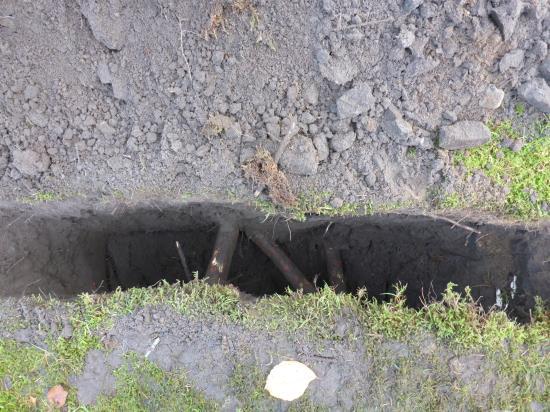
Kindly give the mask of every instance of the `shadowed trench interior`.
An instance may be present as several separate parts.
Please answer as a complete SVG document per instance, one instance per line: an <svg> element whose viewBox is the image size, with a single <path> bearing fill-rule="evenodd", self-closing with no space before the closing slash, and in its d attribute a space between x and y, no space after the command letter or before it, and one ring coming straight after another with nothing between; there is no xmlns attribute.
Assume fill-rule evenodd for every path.
<svg viewBox="0 0 550 412"><path fill-rule="evenodd" d="M204 278L212 258L220 225L232 222L238 231L231 261L227 268L227 281L245 292L258 296L281 293L293 285L276 264L250 237L251 232L267 240L291 261L308 282L317 286L332 283L327 260L326 244L337 251L342 268L345 291L354 292L359 288L366 288L368 296L385 300L397 282L406 283L408 304L417 307L426 298L439 296L450 281L460 288L471 286L474 297L487 307L495 304L499 294L504 305L521 317L527 316L537 294L546 300L550 297L548 253L550 242L548 226L534 229L498 224L480 224L464 219L457 225L441 217L409 214L389 214L344 218L312 218L305 222L295 222L275 217L267 219L257 211L234 205L207 203L174 204L96 205L73 203L36 205L7 204L0 207L1 243L0 253L1 295L10 296L38 293L66 298L82 292L109 292L118 287L125 288L151 286L164 279L171 283L184 279L184 270L176 246L176 240L181 246L189 270Z"/></svg>

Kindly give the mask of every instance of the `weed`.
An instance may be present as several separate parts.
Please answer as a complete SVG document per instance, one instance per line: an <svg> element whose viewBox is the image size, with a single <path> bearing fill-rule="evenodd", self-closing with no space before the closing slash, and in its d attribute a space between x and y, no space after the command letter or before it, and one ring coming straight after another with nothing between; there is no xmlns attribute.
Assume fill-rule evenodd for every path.
<svg viewBox="0 0 550 412"><path fill-rule="evenodd" d="M340 207L334 207L329 203L332 196L329 192L315 192L317 193L303 194L297 196L295 204L285 207L278 207L274 203L264 200L256 200L254 206L265 214L267 218L279 214L285 217L299 221L304 221L307 217L312 215L333 217L342 216L350 216L369 215L374 213L374 206L370 201L358 202L354 203L348 202L344 202Z"/></svg>
<svg viewBox="0 0 550 412"><path fill-rule="evenodd" d="M526 108L524 104L520 102L515 105L514 110L517 116L520 117L524 115L526 110Z"/></svg>
<svg viewBox="0 0 550 412"><path fill-rule="evenodd" d="M276 295L262 299L255 305L253 309L247 312L244 321L247 326L265 328L274 331L282 330L292 333L301 332L307 335L322 339L340 339L334 333L335 320L351 311L359 316L361 305L360 298L347 294L338 294L327 285L314 294L303 294L299 292L293 292L289 290L287 295Z"/></svg>
<svg viewBox="0 0 550 412"><path fill-rule="evenodd" d="M461 207L465 205L465 201L463 197L463 196L458 193L455 192L450 194L444 195L442 199L438 201L437 206L438 208L449 209L456 209Z"/></svg>
<svg viewBox="0 0 550 412"><path fill-rule="evenodd" d="M65 198L61 195L53 192L45 191L38 191L30 196L20 199L24 203L32 204L36 203L40 203L47 202L63 200Z"/></svg>

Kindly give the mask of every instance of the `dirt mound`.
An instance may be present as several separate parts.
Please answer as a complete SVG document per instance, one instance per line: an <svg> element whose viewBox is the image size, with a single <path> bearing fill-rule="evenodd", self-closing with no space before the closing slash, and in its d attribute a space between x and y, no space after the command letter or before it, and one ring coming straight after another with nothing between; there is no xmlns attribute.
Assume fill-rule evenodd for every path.
<svg viewBox="0 0 550 412"><path fill-rule="evenodd" d="M350 202L360 195L379 200L423 199L431 186L450 179L448 153L437 148L439 129L456 123L448 148L464 147L484 141L471 135L481 127L470 122L511 115L518 99L526 103L529 113L548 112L549 101L547 48L550 35L547 1L487 0L425 1L420 0L369 2L347 0L261 1L80 1L59 2L48 0L26 2L7 0L0 5L0 189L5 196L17 196L39 188L84 193L157 187L195 192L230 189L240 194L252 191L240 168L262 146L274 153L293 118L297 118L300 132L282 155L281 164L294 190L325 189ZM214 135L204 132L210 118L222 116L231 122ZM414 157L406 156L410 147L417 151Z"/></svg>

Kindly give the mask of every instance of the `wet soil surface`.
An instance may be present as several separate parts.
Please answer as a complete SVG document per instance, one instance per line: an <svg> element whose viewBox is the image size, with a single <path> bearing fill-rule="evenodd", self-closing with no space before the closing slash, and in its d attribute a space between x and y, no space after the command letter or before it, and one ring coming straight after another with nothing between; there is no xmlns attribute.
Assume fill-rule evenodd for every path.
<svg viewBox="0 0 550 412"><path fill-rule="evenodd" d="M88 351L83 371L70 378L70 385L76 389L79 403L83 405L94 405L100 395L113 396L116 392L116 381L113 371L125 364L124 354L133 353L146 358L168 372L184 371L192 387L218 403L221 410L234 411L250 399L243 399L242 387L236 385L236 379L251 393L258 387L262 389L265 378L274 365L283 360L297 360L309 366L317 376L307 389L306 395L309 402L318 407L344 411L371 408L378 410L392 410L413 409L421 405L431 407L428 400L416 398L418 389L425 381L436 382L435 395L449 405L460 405L466 409L483 408L489 404L491 396L503 383L495 371L493 361L482 352L468 352L452 350L428 333L408 337L405 343L366 334L351 314L340 317L331 332L336 338L329 340L320 340L301 333L290 335L283 332L272 333L246 328L236 323L208 318L199 319L182 316L170 308L158 306L139 309L129 315L118 318L112 328L101 331L102 349ZM3 330L0 336L46 349L45 336L50 333L70 340L73 330L67 330L66 313L55 308L43 309L28 300L7 299L0 303L1 313L26 322L27 328L11 332ZM256 407L265 410L287 410L291 403L263 397ZM457 385L466 389L463 393L452 391ZM536 408L542 405L534 402Z"/></svg>

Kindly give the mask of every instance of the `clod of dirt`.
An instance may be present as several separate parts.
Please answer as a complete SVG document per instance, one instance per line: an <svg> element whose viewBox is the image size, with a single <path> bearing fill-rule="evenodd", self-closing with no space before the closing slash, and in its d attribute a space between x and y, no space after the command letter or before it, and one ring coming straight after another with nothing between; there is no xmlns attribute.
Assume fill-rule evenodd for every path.
<svg viewBox="0 0 550 412"><path fill-rule="evenodd" d="M454 150L463 149L482 145L488 142L491 137L491 132L482 122L462 121L449 126L441 127L439 146L445 149Z"/></svg>
<svg viewBox="0 0 550 412"><path fill-rule="evenodd" d="M537 78L527 82L520 87L519 91L519 95L528 103L535 107L539 110L544 113L550 113L550 87L543 78Z"/></svg>
<svg viewBox="0 0 550 412"><path fill-rule="evenodd" d="M117 51L122 49L126 41L127 29L127 23L124 18L123 11L123 5L121 0L110 0L106 1L90 0L83 0L81 4L81 9L82 13L86 18L94 36L100 42L109 49Z"/></svg>
<svg viewBox="0 0 550 412"><path fill-rule="evenodd" d="M252 180L254 183L263 185L268 188L269 194L274 203L286 207L294 205L297 199L291 190L287 179L284 173L280 170L270 154L267 150L262 148L258 150L253 158L242 166L247 178Z"/></svg>

